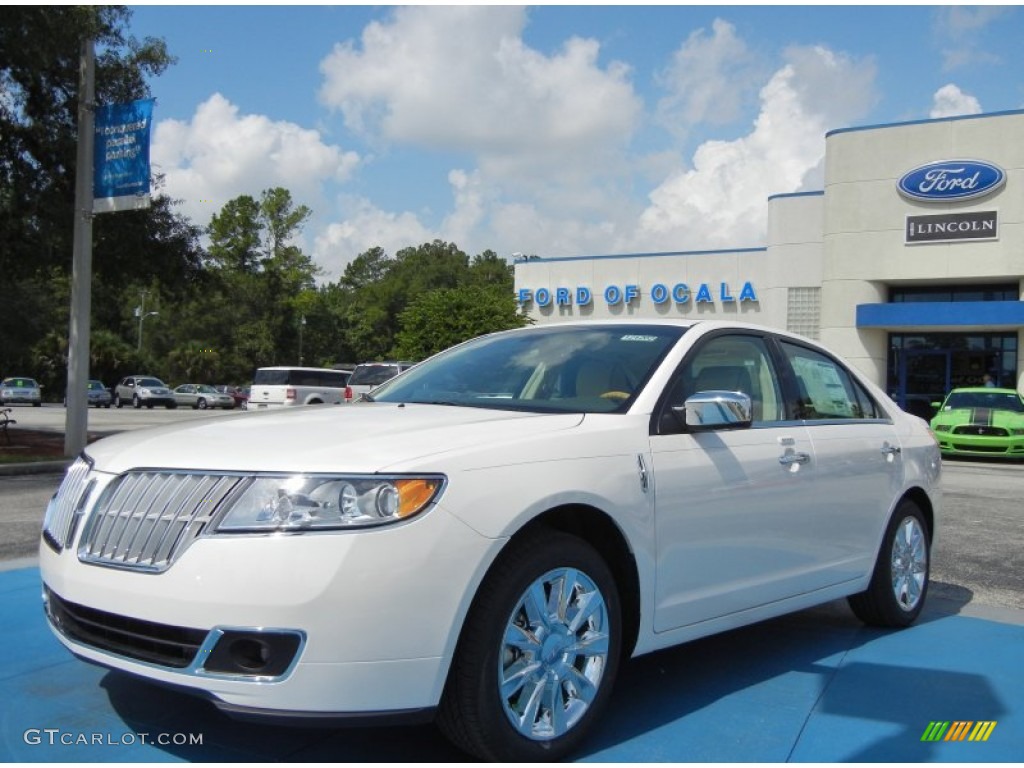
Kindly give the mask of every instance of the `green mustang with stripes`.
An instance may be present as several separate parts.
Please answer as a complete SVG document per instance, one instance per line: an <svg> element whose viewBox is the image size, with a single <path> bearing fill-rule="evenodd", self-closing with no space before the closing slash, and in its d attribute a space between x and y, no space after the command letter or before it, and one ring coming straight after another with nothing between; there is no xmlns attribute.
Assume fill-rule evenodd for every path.
<svg viewBox="0 0 1024 768"><path fill-rule="evenodd" d="M931 421L931 428L939 441L941 453L950 455L1024 458L1024 399L1015 389L985 388L961 388L952 390L941 405L933 404L940 409Z"/></svg>

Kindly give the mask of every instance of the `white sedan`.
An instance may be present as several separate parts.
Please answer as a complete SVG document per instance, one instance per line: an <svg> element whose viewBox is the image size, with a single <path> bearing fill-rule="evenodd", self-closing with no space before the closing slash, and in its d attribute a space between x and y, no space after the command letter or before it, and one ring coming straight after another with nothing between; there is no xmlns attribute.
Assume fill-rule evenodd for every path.
<svg viewBox="0 0 1024 768"><path fill-rule="evenodd" d="M612 687L623 659L839 598L867 623L901 628L914 622L925 602L939 497L940 454L925 422L900 410L878 387L814 342L783 332L735 323L670 321L603 321L527 328L474 339L433 357L376 389L371 400L347 408L258 413L248 419L181 424L111 437L87 446L46 511L40 555L47 615L57 637L78 656L136 676L194 691L235 716L324 721L378 716L411 721L433 719L456 744L476 757L504 761L557 760L571 753L612 702Z"/></svg>
<svg viewBox="0 0 1024 768"><path fill-rule="evenodd" d="M211 385L197 384L181 384L171 392L177 405L203 410L211 408L234 409L236 404L235 399L229 394L221 392Z"/></svg>

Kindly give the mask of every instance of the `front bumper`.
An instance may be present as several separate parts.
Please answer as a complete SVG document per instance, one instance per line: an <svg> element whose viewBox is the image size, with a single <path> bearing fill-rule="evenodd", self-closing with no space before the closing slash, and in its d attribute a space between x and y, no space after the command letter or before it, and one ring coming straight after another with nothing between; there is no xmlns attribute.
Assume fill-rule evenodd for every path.
<svg viewBox="0 0 1024 768"><path fill-rule="evenodd" d="M935 432L942 453L948 455L974 456L985 457L1017 457L1024 458L1024 435L1004 437L1000 436L984 436L961 434L955 434L947 432Z"/></svg>
<svg viewBox="0 0 1024 768"><path fill-rule="evenodd" d="M461 623L477 583L501 542L483 538L438 506L416 520L372 531L274 536L217 536L198 539L167 572L156 574L86 564L78 561L76 545L58 553L45 543L40 547L40 562L52 631L74 654L91 662L208 697L235 716L247 713L274 719L328 719L392 715L417 717L437 706ZM77 632L55 618L55 600L92 612L86 617L112 623L134 634L141 624L195 631L181 666L143 657L135 650ZM288 667L273 675L212 671L206 658L214 655L220 632L255 633L269 630L302 638Z"/></svg>
<svg viewBox="0 0 1024 768"><path fill-rule="evenodd" d="M4 395L1 399L6 404L41 404L41 396L34 396L22 394L11 394L9 395Z"/></svg>

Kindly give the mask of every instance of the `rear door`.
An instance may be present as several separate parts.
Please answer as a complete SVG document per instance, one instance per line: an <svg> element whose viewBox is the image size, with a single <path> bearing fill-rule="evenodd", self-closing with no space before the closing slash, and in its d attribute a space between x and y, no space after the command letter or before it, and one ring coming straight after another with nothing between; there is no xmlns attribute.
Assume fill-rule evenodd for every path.
<svg viewBox="0 0 1024 768"><path fill-rule="evenodd" d="M816 517L828 523L818 542L819 554L835 582L859 577L874 566L877 546L889 516L891 506L903 487L904 467L901 448L895 425L870 394L842 364L819 351L792 341L780 340L779 345L792 373L798 396L797 408L810 436L816 463L812 491L818 507Z"/></svg>

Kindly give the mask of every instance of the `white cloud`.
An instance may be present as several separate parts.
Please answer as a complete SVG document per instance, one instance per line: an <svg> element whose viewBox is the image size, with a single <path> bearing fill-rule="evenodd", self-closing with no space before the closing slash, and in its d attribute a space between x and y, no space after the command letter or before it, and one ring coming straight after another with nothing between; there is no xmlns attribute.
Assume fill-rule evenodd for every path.
<svg viewBox="0 0 1024 768"><path fill-rule="evenodd" d="M599 243L609 211L619 217L631 170L627 151L644 109L629 80L630 70L620 63L599 63L599 42L573 36L548 55L528 47L521 37L528 17L525 9L503 6L413 7L394 8L386 20L367 24L358 40L340 42L322 62L321 102L340 113L346 128L375 146L395 145L429 151L457 152L469 158L462 168L449 169L450 211L435 225L420 224L420 217L363 209L358 214L381 234L354 233L348 228L356 219L349 214L324 242L355 238L377 246L388 222L405 223L413 245L429 240L428 228L472 255L490 247L506 255L534 247L536 253L554 253L562 245L575 250L583 242Z"/></svg>
<svg viewBox="0 0 1024 768"><path fill-rule="evenodd" d="M947 84L936 91L933 97L933 105L929 113L930 118L938 118L970 114L978 114L982 112L980 102L973 96L962 91L955 84Z"/></svg>
<svg viewBox="0 0 1024 768"><path fill-rule="evenodd" d="M440 236L423 225L413 213L394 213L382 210L366 199L360 198L345 198L340 203L343 220L328 225L315 236L312 254L314 261L325 270L324 279L331 281L338 279L344 271L345 266L359 255L374 247L380 247L393 256L400 249L432 241Z"/></svg>
<svg viewBox="0 0 1024 768"><path fill-rule="evenodd" d="M953 6L938 10L936 28L946 46L943 50L943 70L948 71L978 63L985 64L997 64L1000 59L983 48L982 37L989 26L1013 10L1005 7L985 6L971 7Z"/></svg>
<svg viewBox="0 0 1024 768"><path fill-rule="evenodd" d="M875 67L871 61L857 62L821 47L787 49L787 64L775 73L760 92L761 110L750 133L734 141L707 141L695 152L692 167L677 170L650 194L650 204L641 216L631 246L641 249L666 249L723 248L762 244L766 234L766 200L769 195L802 190L819 172L825 149L825 133L865 114L874 101Z"/></svg>
<svg viewBox="0 0 1024 768"><path fill-rule="evenodd" d="M628 68L615 62L603 68L598 64L598 42L572 37L551 57L525 46L521 36L527 18L525 9L505 6L397 7L387 22L373 22L365 28L358 44L351 40L337 44L320 65L325 79L319 95L324 104L341 112L347 128L374 140L469 153L503 173L513 168L548 168L551 163L584 165L595 153L625 145L641 112L641 104L628 81Z"/></svg>
<svg viewBox="0 0 1024 768"><path fill-rule="evenodd" d="M689 126L701 122L723 124L739 118L744 100L756 86L756 81L761 77L756 68L757 63L743 41L736 36L734 25L717 18L713 23L710 37L702 27L691 33L683 44L673 55L671 64L657 76L657 81L670 93L659 101L657 111L659 120L673 132L684 133Z"/></svg>
<svg viewBox="0 0 1024 768"><path fill-rule="evenodd" d="M191 121L165 120L156 124L151 154L154 171L165 174L164 194L183 201L180 211L199 225L205 225L231 199L246 193L257 198L264 189L279 186L289 189L296 203L310 205L316 214L317 203L323 200L322 187L325 182L346 180L360 161L357 154L323 142L319 133L286 121L274 121L264 115L240 115L238 108L220 94L214 94L198 107Z"/></svg>

